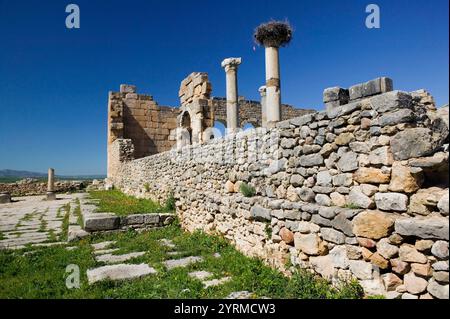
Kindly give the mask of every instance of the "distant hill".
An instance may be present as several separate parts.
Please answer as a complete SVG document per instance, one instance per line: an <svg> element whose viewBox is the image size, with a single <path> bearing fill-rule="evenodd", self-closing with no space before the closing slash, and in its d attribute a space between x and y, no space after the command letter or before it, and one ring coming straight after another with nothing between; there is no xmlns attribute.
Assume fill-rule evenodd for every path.
<svg viewBox="0 0 450 319"><path fill-rule="evenodd" d="M0 179L3 181L12 181L19 180L25 178L35 178L39 179L46 178L48 174L43 173L27 171L4 169L0 171ZM56 178L60 179L73 180L82 180L99 179L103 179L107 176L103 175L74 175L72 176L56 175Z"/></svg>
<svg viewBox="0 0 450 319"><path fill-rule="evenodd" d="M38 178L47 176L47 174L35 172L25 171L14 170L6 169L2 169L4 170L0 170L0 177L14 177L33 178Z"/></svg>

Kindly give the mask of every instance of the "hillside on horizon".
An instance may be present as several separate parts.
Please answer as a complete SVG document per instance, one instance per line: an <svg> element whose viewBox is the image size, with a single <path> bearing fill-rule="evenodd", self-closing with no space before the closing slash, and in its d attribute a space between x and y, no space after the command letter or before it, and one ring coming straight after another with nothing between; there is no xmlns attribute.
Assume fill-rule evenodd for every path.
<svg viewBox="0 0 450 319"><path fill-rule="evenodd" d="M47 177L47 173L36 172L23 170L1 169L0 170L0 178L45 178ZM79 175L56 175L56 177L63 178L76 178L93 179L97 178L101 179L107 177L104 175L99 174L97 175L85 175L81 174Z"/></svg>

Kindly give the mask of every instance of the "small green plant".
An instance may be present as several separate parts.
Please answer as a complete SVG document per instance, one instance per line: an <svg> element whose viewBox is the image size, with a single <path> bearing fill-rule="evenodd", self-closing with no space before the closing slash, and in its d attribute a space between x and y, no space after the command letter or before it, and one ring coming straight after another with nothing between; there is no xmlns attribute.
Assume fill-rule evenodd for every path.
<svg viewBox="0 0 450 319"><path fill-rule="evenodd" d="M246 197L253 197L256 193L256 192L255 188L245 183L241 183L240 187L239 188L241 193Z"/></svg>
<svg viewBox="0 0 450 319"><path fill-rule="evenodd" d="M59 236L58 238L62 241L67 239L68 233L69 224L70 210L70 203L68 203L62 207L62 211L63 209L65 212L62 223L62 231ZM51 229L50 237L51 241L57 241L56 240L56 236Z"/></svg>
<svg viewBox="0 0 450 319"><path fill-rule="evenodd" d="M358 209L360 208L357 204L351 203L349 203L345 205L344 208L353 209Z"/></svg>
<svg viewBox="0 0 450 319"><path fill-rule="evenodd" d="M175 203L175 199L173 193L174 192L171 192L165 202L164 210L169 212L174 211L176 207Z"/></svg>
<svg viewBox="0 0 450 319"><path fill-rule="evenodd" d="M267 222L265 226L265 232L269 240L270 239L272 238L272 228L270 222Z"/></svg>
<svg viewBox="0 0 450 319"><path fill-rule="evenodd" d="M144 186L145 191L148 192L150 191L150 187L149 183L145 183Z"/></svg>
<svg viewBox="0 0 450 319"><path fill-rule="evenodd" d="M48 225L47 221L44 218L44 214L42 214L39 219L40 223L40 227L38 231L39 232L45 232L47 229L47 223Z"/></svg>

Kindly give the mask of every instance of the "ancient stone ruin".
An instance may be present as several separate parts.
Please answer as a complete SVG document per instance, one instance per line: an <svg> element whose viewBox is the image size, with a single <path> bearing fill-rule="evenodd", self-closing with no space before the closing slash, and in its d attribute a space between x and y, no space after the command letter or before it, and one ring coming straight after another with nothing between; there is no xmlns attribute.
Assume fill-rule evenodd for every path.
<svg viewBox="0 0 450 319"><path fill-rule="evenodd" d="M135 159L171 150L177 143L177 138L180 146L184 145L197 144L210 140L213 133L214 121L227 125L227 98L211 97L212 86L209 81L207 73L194 72L181 82L179 93L180 107L159 106L157 102L153 100L152 96L137 94L136 87L129 85L121 85L120 92L110 92L108 104L108 177L114 175L117 161L113 158L112 149L112 143L118 139L130 139L133 145L132 155ZM238 97L238 106L234 115L237 119L234 124L241 129L248 123L256 127L265 126L265 121L260 102L247 100L242 97ZM282 105L282 115L285 120L313 112L312 110L299 109L289 105Z"/></svg>
<svg viewBox="0 0 450 319"><path fill-rule="evenodd" d="M183 227L190 232L199 229L208 233L222 235L246 255L261 258L268 264L289 274L291 270L287 265L309 269L333 282L356 278L368 294L381 294L391 298L416 299L449 298L448 272L449 210L448 152L449 130L448 107L437 109L431 95L424 90L409 92L395 90L392 79L383 77L347 88L336 87L325 89L323 95L324 111L312 112L283 105L281 111L283 121L278 121L272 113L278 104L265 100L267 87L260 88L262 103L239 100L236 107L237 90L235 69L230 75L230 64L234 69L242 61L225 60L223 65L227 74L227 100L210 98L211 86L205 73L193 73L182 82L179 94L181 104L179 108L159 107L150 96L137 95L133 87L126 86L118 93L110 93L109 107L108 182L126 193L163 202L171 194L176 198L176 210ZM210 140L204 136L205 130L212 127L215 120L227 120L227 104L230 111L227 122L232 129L250 121L257 129L243 132L230 132L224 138ZM176 148L178 127L188 132ZM254 195L242 192L242 185L254 187Z"/></svg>

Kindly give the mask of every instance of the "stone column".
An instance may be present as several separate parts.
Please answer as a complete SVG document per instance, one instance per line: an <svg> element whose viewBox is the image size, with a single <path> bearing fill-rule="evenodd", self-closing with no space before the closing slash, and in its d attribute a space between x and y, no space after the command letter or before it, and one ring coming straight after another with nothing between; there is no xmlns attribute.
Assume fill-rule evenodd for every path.
<svg viewBox="0 0 450 319"><path fill-rule="evenodd" d="M265 48L265 57L266 79L266 108L267 122L268 126L273 126L274 123L281 121L281 103L280 80L279 53L279 48L277 47L269 46Z"/></svg>
<svg viewBox="0 0 450 319"><path fill-rule="evenodd" d="M261 125L264 129L267 125L267 121L266 96L266 86L262 86L259 88L259 92L261 96L260 103L261 103L262 121Z"/></svg>
<svg viewBox="0 0 450 319"><path fill-rule="evenodd" d="M237 71L238 67L241 63L241 58L228 58L223 60L221 64L222 68L224 68L226 73L226 87L227 109L227 134L230 133L236 132L239 126L238 96L237 77Z"/></svg>
<svg viewBox="0 0 450 319"><path fill-rule="evenodd" d="M53 168L49 168L48 171L48 179L47 196L47 200L55 200L56 198L56 196L54 186L54 170Z"/></svg>

